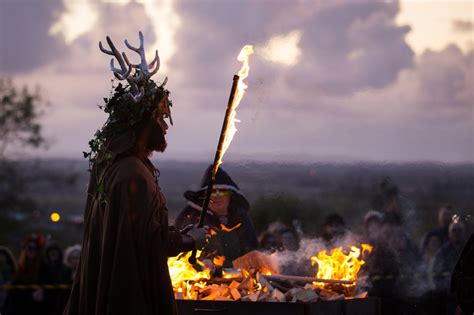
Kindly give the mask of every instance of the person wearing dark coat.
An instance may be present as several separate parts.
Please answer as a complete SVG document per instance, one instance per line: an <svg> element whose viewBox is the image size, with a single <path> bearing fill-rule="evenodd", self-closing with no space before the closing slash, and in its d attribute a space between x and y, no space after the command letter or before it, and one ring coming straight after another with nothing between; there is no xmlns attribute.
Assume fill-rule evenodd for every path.
<svg viewBox="0 0 474 315"><path fill-rule="evenodd" d="M449 290L451 280L454 269L463 249L465 228L464 223L460 221L456 222L453 221L449 226L449 240L440 249L435 256L433 264L433 280L435 288L432 294L434 298L434 303L437 307L435 314L454 314L457 306L456 297Z"/></svg>
<svg viewBox="0 0 474 315"><path fill-rule="evenodd" d="M471 235L462 252L454 268L451 280L451 292L456 295L457 302L464 313L465 314L474 314L474 234Z"/></svg>
<svg viewBox="0 0 474 315"><path fill-rule="evenodd" d="M429 233L432 234L436 235L441 241L441 245L442 245L449 241L449 226L452 220L452 217L454 213L453 207L450 205L445 205L441 207L440 207L438 211L438 227L430 231Z"/></svg>
<svg viewBox="0 0 474 315"><path fill-rule="evenodd" d="M153 152L164 152L167 146L166 137L168 127L167 118L172 125L169 92L162 85L158 85L149 77L156 71L158 55L150 65L155 65L155 71L150 72L142 54L142 62L131 75L132 65L125 69L125 62L108 36L107 41L111 50L106 50L100 45L101 51L115 56L124 72L114 72L120 78L127 79L129 85L118 84L111 99L106 99L105 112L109 114L107 121L90 142L90 152L83 153L92 166L84 215L82 249L65 315L173 315L178 313L167 262L169 257L184 251L202 248L209 234L205 228L193 227L184 234L168 225L168 213L165 197L158 183L158 171L149 159ZM143 48L143 35L140 31L141 50Z"/></svg>
<svg viewBox="0 0 474 315"><path fill-rule="evenodd" d="M449 241L441 247L441 248L437 253L434 259L433 271L434 275L433 277L435 285L437 291L447 294L449 287L453 270L461 254L464 244L465 225L461 222L452 222L449 227Z"/></svg>
<svg viewBox="0 0 474 315"><path fill-rule="evenodd" d="M208 211L206 215L204 224L209 226L215 233L211 238L206 246L203 250L202 259L211 258L218 256L225 256L224 267L232 267L232 261L245 254L258 248L258 239L251 219L249 213L250 206L248 201L232 178L220 167L217 172ZM204 197L211 175L211 165L205 172L201 182L201 188L196 191L185 191L184 196L187 201L187 205L177 217L175 221L176 228L182 229L190 224L194 224L198 222L200 217Z"/></svg>
<svg viewBox="0 0 474 315"><path fill-rule="evenodd" d="M0 246L0 285L7 285L12 283L15 274L17 269L17 265L16 260L10 249L4 246ZM0 289L0 314L2 313L4 304L9 290Z"/></svg>
<svg viewBox="0 0 474 315"><path fill-rule="evenodd" d="M12 281L11 285L34 285L38 284L39 280L42 256L46 242L44 236L41 234L30 234L25 237L18 259L18 267ZM14 315L23 314L40 315L41 307L41 302L43 298L43 290L39 289L24 289L17 288L9 290L3 310L2 315Z"/></svg>
<svg viewBox="0 0 474 315"><path fill-rule="evenodd" d="M336 213L333 213L326 216L322 228L322 232L321 237L327 247L330 248L337 246L337 242L342 239L349 235L349 231L346 227L343 217Z"/></svg>
<svg viewBox="0 0 474 315"><path fill-rule="evenodd" d="M63 264L63 252L56 242L50 242L46 248L42 265L40 269L39 282L40 285L68 285L72 284L71 277L71 273L72 271ZM43 299L41 305L41 315L62 315L67 302L69 291L61 288L57 288L55 289L51 289L43 290Z"/></svg>

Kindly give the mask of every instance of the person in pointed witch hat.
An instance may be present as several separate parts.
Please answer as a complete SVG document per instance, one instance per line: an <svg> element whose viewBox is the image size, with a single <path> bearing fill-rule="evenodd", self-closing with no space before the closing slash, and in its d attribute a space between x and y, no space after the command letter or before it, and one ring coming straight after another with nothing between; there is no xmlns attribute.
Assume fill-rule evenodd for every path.
<svg viewBox="0 0 474 315"><path fill-rule="evenodd" d="M249 213L250 206L248 201L232 178L220 167L217 172L212 194L204 224L209 226L213 232L208 244L204 248L200 259L213 258L219 256L225 256L223 267L232 267L233 260L258 248L258 239L251 219ZM185 191L184 196L187 201L187 205L178 216L175 221L176 228L183 229L188 225L197 223L200 217L206 190L210 181L212 165L206 169L201 182L201 188L196 191Z"/></svg>

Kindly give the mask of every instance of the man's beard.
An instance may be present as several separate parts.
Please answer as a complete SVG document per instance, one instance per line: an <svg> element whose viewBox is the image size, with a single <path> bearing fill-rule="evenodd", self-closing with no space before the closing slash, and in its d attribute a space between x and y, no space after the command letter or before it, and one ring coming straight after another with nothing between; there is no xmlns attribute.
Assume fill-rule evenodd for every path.
<svg viewBox="0 0 474 315"><path fill-rule="evenodd" d="M167 142L164 134L161 128L157 124L153 126L152 133L150 137L148 148L151 151L163 152L166 150L167 146Z"/></svg>
<svg viewBox="0 0 474 315"><path fill-rule="evenodd" d="M164 142L159 145L155 150L155 151L159 152L163 152L165 151L167 147L167 143L165 139L164 138Z"/></svg>

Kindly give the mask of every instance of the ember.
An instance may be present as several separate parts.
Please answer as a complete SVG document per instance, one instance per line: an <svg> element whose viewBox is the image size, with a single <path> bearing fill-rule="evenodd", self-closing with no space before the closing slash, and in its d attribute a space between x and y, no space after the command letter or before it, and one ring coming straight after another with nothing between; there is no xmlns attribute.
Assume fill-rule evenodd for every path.
<svg viewBox="0 0 474 315"><path fill-rule="evenodd" d="M225 231L226 232L230 232L240 227L241 225L241 223L239 223L233 227L229 228L222 224L219 226L221 226L221 230Z"/></svg>

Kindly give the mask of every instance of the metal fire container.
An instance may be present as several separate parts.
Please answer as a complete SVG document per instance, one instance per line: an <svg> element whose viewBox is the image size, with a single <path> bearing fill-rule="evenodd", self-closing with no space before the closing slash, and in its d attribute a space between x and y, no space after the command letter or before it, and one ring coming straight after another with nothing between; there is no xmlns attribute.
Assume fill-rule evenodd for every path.
<svg viewBox="0 0 474 315"><path fill-rule="evenodd" d="M380 315L381 311L380 300L374 296L362 299L354 299L335 301L322 301L311 303L293 303L271 302L249 302L233 301L235 302L219 301L185 300L177 300L178 311L180 315L254 315L358 315L362 314L367 315Z"/></svg>

